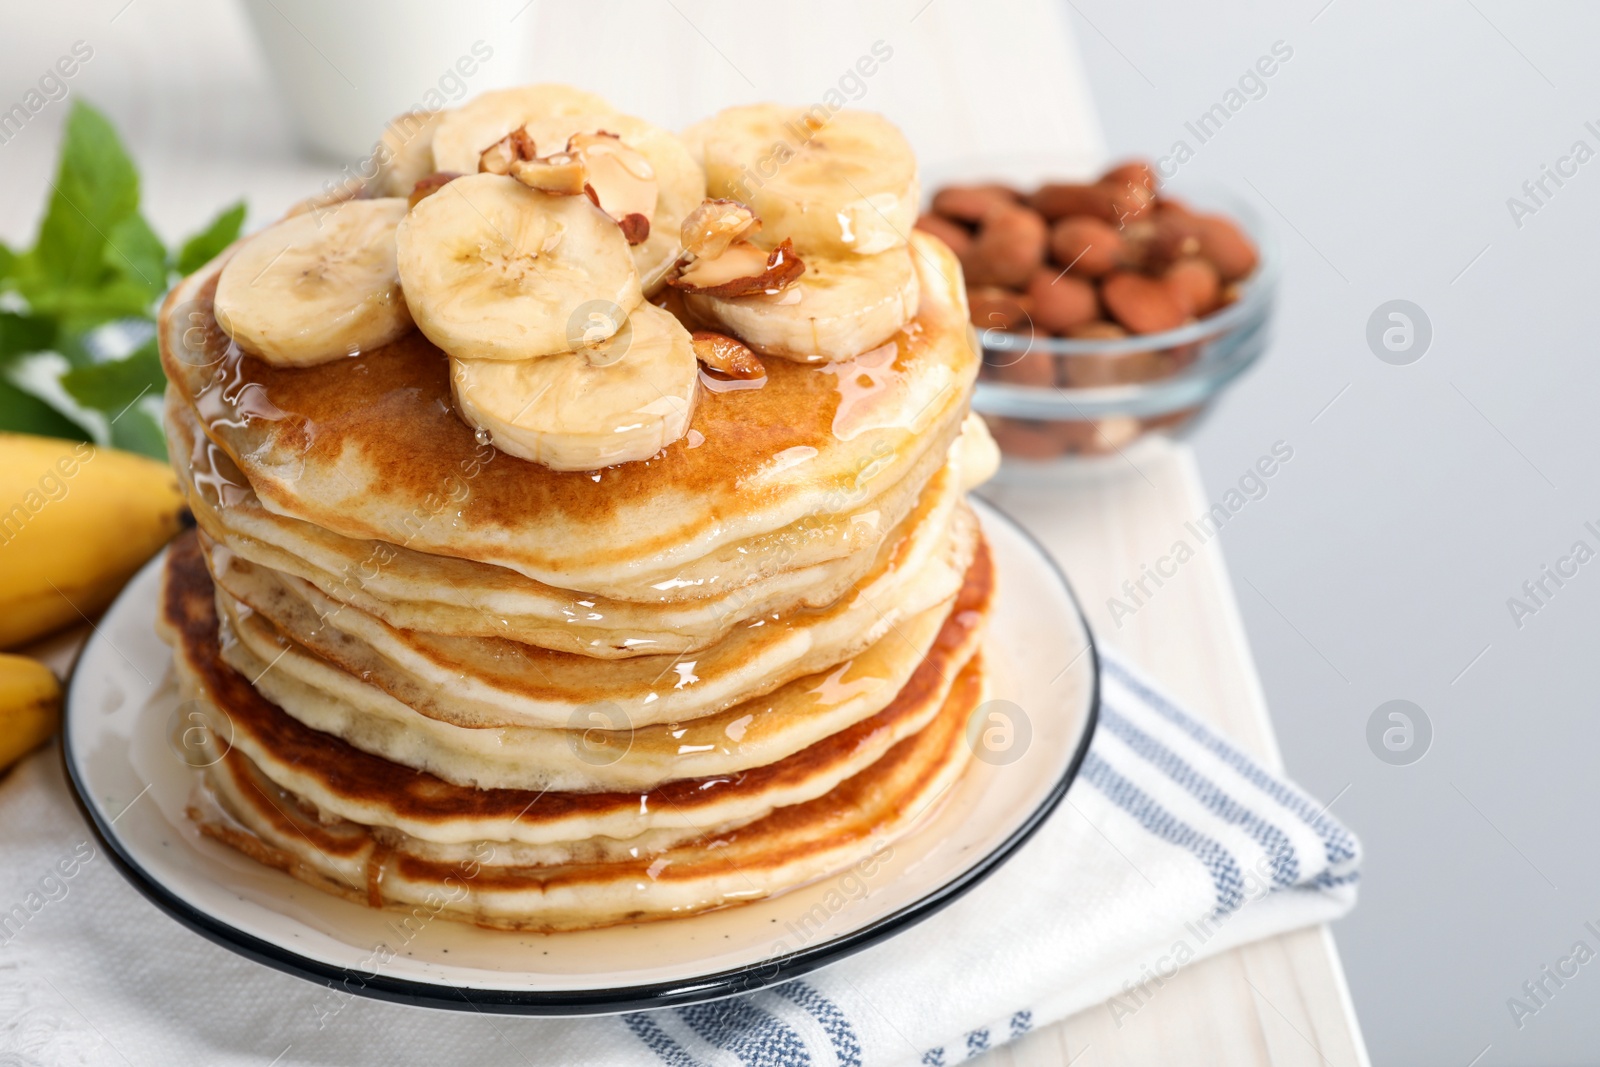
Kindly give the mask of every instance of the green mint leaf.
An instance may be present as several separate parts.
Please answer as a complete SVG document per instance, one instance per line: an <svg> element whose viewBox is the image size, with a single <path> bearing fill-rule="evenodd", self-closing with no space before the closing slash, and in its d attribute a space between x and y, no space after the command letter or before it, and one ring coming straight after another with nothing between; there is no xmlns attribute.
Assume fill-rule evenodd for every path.
<svg viewBox="0 0 1600 1067"><path fill-rule="evenodd" d="M107 417L83 406L62 387L61 378L72 366L60 352L48 351L33 354L14 360L4 368L3 379L15 389L40 401L77 426L80 434L100 443L105 443Z"/></svg>
<svg viewBox="0 0 1600 1067"><path fill-rule="evenodd" d="M130 318L150 319L152 297L146 286L138 279L119 278L107 285L87 290L74 289L53 293L45 303L33 305L34 310L46 312L57 319L59 326L57 350L69 356L75 364L84 362L74 357L74 344L82 334L108 322Z"/></svg>
<svg viewBox="0 0 1600 1067"><path fill-rule="evenodd" d="M110 425L112 447L150 456L165 462L168 457L165 444L164 431L158 418L145 409L144 402L140 401L120 413L113 411L108 414L113 420Z"/></svg>
<svg viewBox="0 0 1600 1067"><path fill-rule="evenodd" d="M191 237L183 245L175 264L178 274L187 276L206 264L238 237L246 214L246 203L241 200L217 215L205 229Z"/></svg>
<svg viewBox="0 0 1600 1067"><path fill-rule="evenodd" d="M107 234L108 242L104 255L106 266L123 280L143 288L148 295L147 304L151 304L167 289L167 254L163 243L140 213L134 212L112 227Z"/></svg>
<svg viewBox="0 0 1600 1067"><path fill-rule="evenodd" d="M145 395L160 395L166 381L160 362L156 339L152 338L123 359L72 368L59 379L64 390L82 406L107 413L111 417L117 417L139 398Z"/></svg>
<svg viewBox="0 0 1600 1067"><path fill-rule="evenodd" d="M52 348L55 340L56 330L55 323L47 318L10 312L0 312L0 367L19 356Z"/></svg>
<svg viewBox="0 0 1600 1067"><path fill-rule="evenodd" d="M80 100L74 104L66 122L59 165L38 240L29 257L29 285L23 292L31 301L46 291L99 286L106 278L106 248L110 233L126 218L136 212L139 199L139 181L136 169L107 118Z"/></svg>
<svg viewBox="0 0 1600 1067"><path fill-rule="evenodd" d="M74 421L68 418L46 402L18 388L0 377L0 430L79 440L89 440L89 434Z"/></svg>
<svg viewBox="0 0 1600 1067"><path fill-rule="evenodd" d="M139 175L110 122L91 106L77 102L67 117L57 164L34 248L16 252L0 243L0 289L22 299L0 311L0 429L80 439L109 437L112 445L158 457L166 456L159 416L151 413L166 384L153 338L123 359L106 362L95 329L117 320L152 320L155 302L166 290L175 268L189 273L206 263L237 237L246 215L243 202L230 206L172 254L139 211Z"/></svg>

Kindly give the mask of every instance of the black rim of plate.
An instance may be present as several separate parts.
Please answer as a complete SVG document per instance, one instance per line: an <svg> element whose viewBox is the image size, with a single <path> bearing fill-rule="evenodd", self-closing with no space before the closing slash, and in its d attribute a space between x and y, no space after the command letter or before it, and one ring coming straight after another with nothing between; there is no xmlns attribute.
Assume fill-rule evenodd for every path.
<svg viewBox="0 0 1600 1067"><path fill-rule="evenodd" d="M203 912L165 887L130 855L96 805L90 802L72 751L70 722L63 721L61 754L75 802L116 867L143 896L175 920L214 943L271 968L317 983L369 998L436 1009L534 1016L606 1015L691 1004L747 993L794 979L866 949L934 915L982 882L1022 847L1057 808L1076 777L1098 726L1101 675L1098 649L1077 595L1060 566L1032 534L999 508L983 500L982 507L1021 536L1047 564L1064 590L1086 638L1091 672L1091 688L1087 721L1064 772L1043 801L1005 840L962 873L899 910L854 931L786 955L694 978L610 989L536 991L454 986L364 973L318 961L238 929ZM70 719L76 682L75 670L64 702Z"/></svg>

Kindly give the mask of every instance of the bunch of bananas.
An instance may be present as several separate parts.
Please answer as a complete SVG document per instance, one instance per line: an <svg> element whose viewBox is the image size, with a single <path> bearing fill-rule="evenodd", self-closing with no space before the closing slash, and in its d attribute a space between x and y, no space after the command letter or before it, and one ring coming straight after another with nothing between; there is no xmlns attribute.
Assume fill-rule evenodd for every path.
<svg viewBox="0 0 1600 1067"><path fill-rule="evenodd" d="M62 628L90 619L103 610L137 569L178 531L183 503L170 468L155 460L90 444L0 432L0 649L15 649ZM48 667L23 655L0 654L0 771L50 737L56 730L62 695L60 683Z"/></svg>

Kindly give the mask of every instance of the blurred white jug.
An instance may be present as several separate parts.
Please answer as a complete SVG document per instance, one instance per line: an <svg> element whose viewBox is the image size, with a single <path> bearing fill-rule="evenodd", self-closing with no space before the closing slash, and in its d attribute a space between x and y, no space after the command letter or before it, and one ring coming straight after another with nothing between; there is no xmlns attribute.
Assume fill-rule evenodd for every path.
<svg viewBox="0 0 1600 1067"><path fill-rule="evenodd" d="M367 154L390 119L405 111L448 107L483 91L532 80L527 61L535 5L528 0L456 0L242 0L273 75L288 102L304 144L315 153L346 161Z"/></svg>

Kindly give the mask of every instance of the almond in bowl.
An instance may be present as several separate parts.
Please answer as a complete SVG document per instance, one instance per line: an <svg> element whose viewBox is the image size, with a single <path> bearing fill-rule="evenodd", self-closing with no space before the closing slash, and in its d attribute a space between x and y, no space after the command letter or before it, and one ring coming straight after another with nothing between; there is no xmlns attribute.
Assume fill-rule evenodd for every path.
<svg viewBox="0 0 1600 1067"><path fill-rule="evenodd" d="M965 268L970 315L985 357L973 408L982 413L1013 470L1031 470L1058 457L1117 453L1147 433L1187 429L1222 388L1257 359L1265 348L1277 267L1255 213L1225 196L1174 197L1162 188L1149 164L1129 161L1088 182L1048 182L1031 191L993 182L944 186L936 191L916 227L948 245Z"/></svg>

